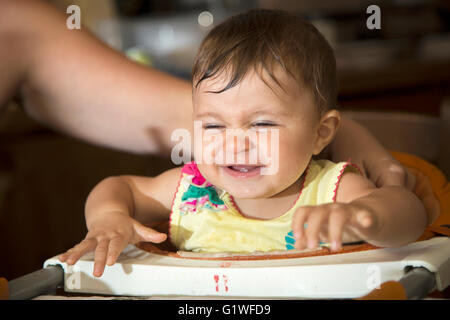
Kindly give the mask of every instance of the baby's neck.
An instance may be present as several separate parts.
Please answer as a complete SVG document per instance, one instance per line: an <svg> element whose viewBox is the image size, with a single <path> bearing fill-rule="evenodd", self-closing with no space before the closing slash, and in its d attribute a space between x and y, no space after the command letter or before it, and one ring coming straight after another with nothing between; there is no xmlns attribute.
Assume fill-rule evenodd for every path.
<svg viewBox="0 0 450 320"><path fill-rule="evenodd" d="M297 199L301 190L301 187L303 183L304 175L293 184L279 193L269 198L247 199L242 199L234 197L234 201L243 215L248 218L267 220L276 218L287 212L293 205Z"/></svg>

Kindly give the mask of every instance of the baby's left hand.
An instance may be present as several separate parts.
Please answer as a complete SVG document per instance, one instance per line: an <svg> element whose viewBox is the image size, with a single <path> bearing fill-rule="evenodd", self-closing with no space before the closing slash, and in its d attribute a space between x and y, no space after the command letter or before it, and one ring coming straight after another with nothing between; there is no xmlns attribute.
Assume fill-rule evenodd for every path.
<svg viewBox="0 0 450 320"><path fill-rule="evenodd" d="M366 240L378 230L378 225L375 214L368 207L353 203L330 203L328 204L313 206L306 206L298 208L293 217L292 226L297 249L303 249L307 247L311 249L317 248L320 234L324 234L328 240L333 251L339 251L342 247L342 240L344 231L348 231L362 240Z"/></svg>

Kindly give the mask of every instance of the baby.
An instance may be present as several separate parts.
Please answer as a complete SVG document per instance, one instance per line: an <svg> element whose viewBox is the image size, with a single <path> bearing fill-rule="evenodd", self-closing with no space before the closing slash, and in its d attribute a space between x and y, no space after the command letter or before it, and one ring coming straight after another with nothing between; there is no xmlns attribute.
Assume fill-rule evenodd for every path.
<svg viewBox="0 0 450 320"><path fill-rule="evenodd" d="M407 189L392 186L377 188L349 162L334 163L330 161L313 159L330 143L339 127L341 119L336 107L337 101L336 63L332 49L320 33L310 24L295 16L279 11L254 10L232 17L214 28L203 41L195 60L192 77L193 91L194 120L202 125L200 138L195 141L195 161L153 177L122 176L107 178L97 185L87 199L85 215L89 232L81 243L60 256L61 261L72 265L85 253L95 250L94 276L101 276L106 265L112 265L127 244L143 241L158 243L165 241L167 235L144 226L148 223L170 219L169 239L178 249L207 252L248 252L316 248L325 242L335 251L340 250L343 243L361 240L383 247L400 246L416 240L423 232L427 223L426 211L420 200ZM228 139L230 135L245 142L240 144Z"/></svg>

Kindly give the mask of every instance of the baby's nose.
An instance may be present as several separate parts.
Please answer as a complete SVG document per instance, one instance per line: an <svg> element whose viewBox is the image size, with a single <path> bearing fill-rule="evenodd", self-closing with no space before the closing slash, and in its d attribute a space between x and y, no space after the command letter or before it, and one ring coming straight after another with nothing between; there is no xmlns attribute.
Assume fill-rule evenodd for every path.
<svg viewBox="0 0 450 320"><path fill-rule="evenodd" d="M234 134L227 134L225 144L225 151L227 156L230 157L230 156L237 157L241 160L239 161L236 160L232 162L238 163L245 164L248 160L250 153L256 152L257 148L257 138L253 137L249 134L236 133Z"/></svg>

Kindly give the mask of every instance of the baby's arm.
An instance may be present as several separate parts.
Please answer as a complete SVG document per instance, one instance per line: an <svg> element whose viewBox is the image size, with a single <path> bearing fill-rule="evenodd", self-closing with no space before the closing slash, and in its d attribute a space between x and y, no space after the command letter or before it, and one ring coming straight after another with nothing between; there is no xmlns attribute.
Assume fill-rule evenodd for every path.
<svg viewBox="0 0 450 320"><path fill-rule="evenodd" d="M176 168L165 172L155 178L131 176L121 176L108 178L99 183L91 192L86 202L85 213L88 233L83 241L60 256L60 260L69 264L73 264L85 253L95 250L94 276L101 276L106 264L113 265L121 252L129 243L136 243L142 241L159 243L164 241L167 236L143 225L142 223L150 223L168 219L174 194L181 172L181 168Z"/></svg>
<svg viewBox="0 0 450 320"><path fill-rule="evenodd" d="M423 204L417 196L412 192L404 188L396 186L389 186L378 188L364 189L366 179L359 175L352 173L348 173L342 176L337 196L337 201L366 208L364 215L367 215L367 223L371 225L367 229L373 228L373 233L368 233L367 241L377 246L387 247L404 245L418 239L425 229L428 223L427 214Z"/></svg>
<svg viewBox="0 0 450 320"><path fill-rule="evenodd" d="M340 250L342 238L349 234L377 246L384 247L400 246L417 240L423 232L427 224L427 215L423 204L415 194L405 188L394 186L376 188L372 182L361 176L353 173L347 173L342 176L337 193L336 202L319 206L303 207L296 212L293 222L293 228L298 240L298 248L308 247L313 248L317 246L319 234L323 230L323 226L327 225L328 239L333 250ZM307 229L300 228L305 222L307 223Z"/></svg>

